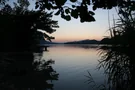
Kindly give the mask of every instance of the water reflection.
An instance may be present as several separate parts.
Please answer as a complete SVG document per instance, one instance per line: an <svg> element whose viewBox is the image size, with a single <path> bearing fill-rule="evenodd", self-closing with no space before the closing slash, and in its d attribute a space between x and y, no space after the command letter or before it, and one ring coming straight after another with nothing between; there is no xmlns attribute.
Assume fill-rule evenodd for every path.
<svg viewBox="0 0 135 90"><path fill-rule="evenodd" d="M126 47L114 46L110 46L108 47L101 47L101 56L102 56L100 61L100 65L99 63L100 68L103 67L105 71L105 73L108 77L108 81L109 87L108 85L108 90L134 90L135 88L134 84L135 78L135 72L134 74L135 68L135 57L133 52L135 51L135 47Z"/></svg>
<svg viewBox="0 0 135 90"><path fill-rule="evenodd" d="M49 47L48 48L49 52L43 52L43 58L47 59L52 58L56 62L53 66L53 67L59 74L59 79L60 80L52 82L54 83L54 90L92 90L92 87L86 82L87 80L88 79L84 76L87 75L87 70L90 71L93 76L94 80L99 84L103 83L104 76L103 75L102 71L97 71L96 69L96 65L97 67L99 57L97 48L92 48L91 45L86 45L87 49L82 47L82 45L54 45Z"/></svg>
<svg viewBox="0 0 135 90"><path fill-rule="evenodd" d="M79 48L90 49L94 49L99 48L97 47L102 45L94 44L45 44L49 47L66 47L75 48ZM43 45L41 46L46 46L44 45Z"/></svg>
<svg viewBox="0 0 135 90"><path fill-rule="evenodd" d="M57 80L58 79L58 75L56 71L52 68L51 64L54 64L54 61L52 60L44 61L46 60L41 60L42 54L37 53L34 55L30 52L15 52L9 53L10 52L6 53L0 53L0 90L44 90L53 89L53 84L49 81L53 80Z"/></svg>

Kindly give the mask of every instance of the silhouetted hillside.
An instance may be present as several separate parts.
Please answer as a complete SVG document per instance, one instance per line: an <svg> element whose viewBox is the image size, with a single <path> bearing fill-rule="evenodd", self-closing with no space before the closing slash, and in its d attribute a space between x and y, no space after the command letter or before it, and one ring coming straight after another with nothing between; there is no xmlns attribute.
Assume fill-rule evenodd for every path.
<svg viewBox="0 0 135 90"><path fill-rule="evenodd" d="M40 40L40 44L60 44L56 42L44 41L46 40L44 40Z"/></svg>
<svg viewBox="0 0 135 90"><path fill-rule="evenodd" d="M112 42L113 41L109 38L103 38L100 42L100 44L111 44Z"/></svg>
<svg viewBox="0 0 135 90"><path fill-rule="evenodd" d="M112 40L108 38L104 38L100 41L94 39L92 40L87 39L85 40L75 41L62 43L57 42L53 42L42 40L40 40L40 44L110 44Z"/></svg>
<svg viewBox="0 0 135 90"><path fill-rule="evenodd" d="M66 44L99 44L100 42L101 41L93 40L85 39L87 40L76 41L63 43Z"/></svg>

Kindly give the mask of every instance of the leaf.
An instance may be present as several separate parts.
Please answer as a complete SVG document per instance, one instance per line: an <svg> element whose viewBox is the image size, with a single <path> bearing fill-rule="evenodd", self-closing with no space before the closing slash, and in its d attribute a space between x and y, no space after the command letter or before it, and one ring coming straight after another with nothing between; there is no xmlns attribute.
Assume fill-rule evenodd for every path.
<svg viewBox="0 0 135 90"><path fill-rule="evenodd" d="M64 17L66 18L65 19L68 21L72 20L70 19L72 18L68 15Z"/></svg>
<svg viewBox="0 0 135 90"><path fill-rule="evenodd" d="M59 15L60 14L60 10L58 10L55 14L55 15Z"/></svg>
<svg viewBox="0 0 135 90"><path fill-rule="evenodd" d="M61 13L61 17L66 20L69 21L71 20L71 17L68 15L64 15L64 13Z"/></svg>
<svg viewBox="0 0 135 90"><path fill-rule="evenodd" d="M49 7L45 7L49 10L52 8Z"/></svg>
<svg viewBox="0 0 135 90"><path fill-rule="evenodd" d="M95 13L91 11L89 11L89 14L94 15L95 15Z"/></svg>
<svg viewBox="0 0 135 90"><path fill-rule="evenodd" d="M91 21L96 21L94 17L92 15L91 17Z"/></svg>
<svg viewBox="0 0 135 90"><path fill-rule="evenodd" d="M56 4L56 5L60 6L64 5L67 0L55 0Z"/></svg>
<svg viewBox="0 0 135 90"><path fill-rule="evenodd" d="M69 9L65 9L66 14L70 13Z"/></svg>
<svg viewBox="0 0 135 90"><path fill-rule="evenodd" d="M88 18L84 21L90 22L95 21L95 18L93 16L89 15L88 16L84 16Z"/></svg>
<svg viewBox="0 0 135 90"><path fill-rule="evenodd" d="M78 0L69 0L72 2L76 2Z"/></svg>
<svg viewBox="0 0 135 90"><path fill-rule="evenodd" d="M74 8L77 6L73 5L71 6Z"/></svg>
<svg viewBox="0 0 135 90"><path fill-rule="evenodd" d="M98 8L95 6L93 6L93 10L96 10Z"/></svg>
<svg viewBox="0 0 135 90"><path fill-rule="evenodd" d="M90 0L86 0L88 5L90 5Z"/></svg>
<svg viewBox="0 0 135 90"><path fill-rule="evenodd" d="M63 12L61 13L61 17L65 19L65 16Z"/></svg>
<svg viewBox="0 0 135 90"><path fill-rule="evenodd" d="M72 10L71 12L71 16L75 18L76 20L78 17L78 11L76 10Z"/></svg>
<svg viewBox="0 0 135 90"><path fill-rule="evenodd" d="M80 18L81 23L85 22L84 21L84 19Z"/></svg>
<svg viewBox="0 0 135 90"><path fill-rule="evenodd" d="M52 4L48 3L46 6L46 7L49 11L52 7Z"/></svg>

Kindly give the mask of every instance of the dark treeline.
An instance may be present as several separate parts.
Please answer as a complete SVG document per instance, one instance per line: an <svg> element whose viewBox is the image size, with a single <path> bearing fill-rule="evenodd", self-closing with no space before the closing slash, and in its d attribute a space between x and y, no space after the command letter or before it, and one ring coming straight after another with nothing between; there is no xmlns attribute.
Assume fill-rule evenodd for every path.
<svg viewBox="0 0 135 90"><path fill-rule="evenodd" d="M18 0L12 6L3 1L0 5L0 56L0 90L40 90L53 89L53 85L51 82L47 82L49 81L58 79L58 75L54 69L52 68L51 64L55 64L53 60L43 60L41 59L42 55L42 52L38 52L39 50L37 44L39 44L40 39L45 39L51 41L52 37L46 34L49 33L53 33L58 26L58 22L53 20L52 19L52 13L48 13L44 11L39 10L33 11L35 10L29 10L28 7L31 4L26 0ZM40 32L36 30L40 29L47 32ZM38 55L34 55L34 51L38 53Z"/></svg>
<svg viewBox="0 0 135 90"><path fill-rule="evenodd" d="M39 29L40 29L47 32L48 33L52 33L56 30L53 28L57 28L58 26L58 25L57 21L52 20L52 13L48 13L44 11L38 10L39 11L30 10L28 9L29 3L30 2L17 2L19 3L14 3L14 7L11 7L11 6L7 4L3 6L0 10L0 37L1 47L0 45L1 51L29 51L34 49L36 44L39 44L39 40L42 38L47 38L50 42L53 37L48 36L46 33L42 33L37 31Z"/></svg>

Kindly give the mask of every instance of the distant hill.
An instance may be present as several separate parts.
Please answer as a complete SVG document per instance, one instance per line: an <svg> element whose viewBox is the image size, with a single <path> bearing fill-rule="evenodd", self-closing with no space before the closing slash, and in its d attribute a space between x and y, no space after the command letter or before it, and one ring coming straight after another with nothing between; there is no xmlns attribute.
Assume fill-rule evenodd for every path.
<svg viewBox="0 0 135 90"><path fill-rule="evenodd" d="M60 43L47 41L43 40L40 40L40 44L60 44Z"/></svg>
<svg viewBox="0 0 135 90"><path fill-rule="evenodd" d="M112 42L113 41L109 38L103 38L100 42L100 44L111 44Z"/></svg>
<svg viewBox="0 0 135 90"><path fill-rule="evenodd" d="M62 43L57 42L53 42L42 40L40 40L40 44L99 44L101 42L97 40L92 39L94 40L85 39L87 40L85 40L75 41Z"/></svg>
<svg viewBox="0 0 135 90"><path fill-rule="evenodd" d="M75 41L63 43L66 44L99 44L101 42L93 39L93 40L86 39L86 40Z"/></svg>

